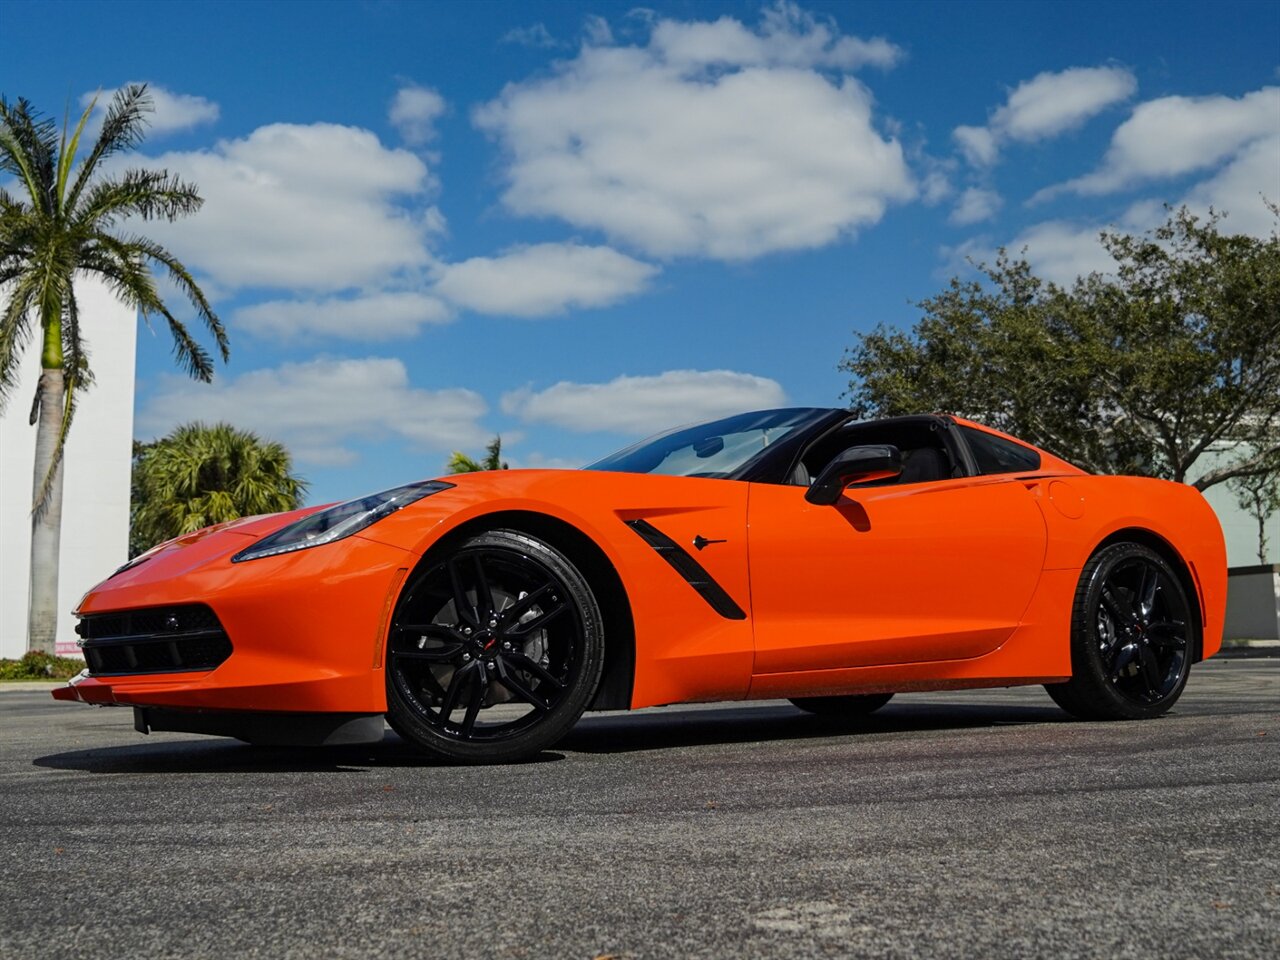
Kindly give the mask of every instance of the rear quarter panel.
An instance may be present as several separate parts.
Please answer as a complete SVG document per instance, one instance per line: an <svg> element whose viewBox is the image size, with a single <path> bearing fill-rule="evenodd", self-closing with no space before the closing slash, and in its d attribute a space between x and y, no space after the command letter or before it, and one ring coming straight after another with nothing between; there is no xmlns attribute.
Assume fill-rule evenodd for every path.
<svg viewBox="0 0 1280 960"><path fill-rule="evenodd" d="M1145 531L1159 538L1180 556L1189 570L1202 614L1203 656L1211 656L1221 648L1227 581L1225 544L1219 519L1199 491L1189 485L1147 478L1085 475L1042 479L1037 489L1049 533L1045 570L1080 570L1100 544L1129 530Z"/></svg>

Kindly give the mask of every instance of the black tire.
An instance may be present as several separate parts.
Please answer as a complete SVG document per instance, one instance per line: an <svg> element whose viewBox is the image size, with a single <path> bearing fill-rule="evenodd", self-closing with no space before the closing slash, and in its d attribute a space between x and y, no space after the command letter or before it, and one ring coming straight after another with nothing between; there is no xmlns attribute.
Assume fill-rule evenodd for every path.
<svg viewBox="0 0 1280 960"><path fill-rule="evenodd" d="M401 737L437 758L466 763L504 763L530 758L557 742L579 718L594 695L603 667L604 640L601 614L588 583L566 557L548 543L514 530L494 530L474 536L423 564L402 593L390 626L386 670L388 721Z"/></svg>
<svg viewBox="0 0 1280 960"><path fill-rule="evenodd" d="M882 707L892 699L893 693L790 698L791 703L802 710L819 716L835 718L850 718L868 715Z"/></svg>
<svg viewBox="0 0 1280 960"><path fill-rule="evenodd" d="M1058 705L1077 718L1093 720L1147 719L1166 713L1185 689L1191 663L1191 651L1198 632L1198 620L1177 575L1163 557L1144 545L1122 541L1099 550L1085 565L1075 594L1071 624L1072 680L1044 687Z"/></svg>

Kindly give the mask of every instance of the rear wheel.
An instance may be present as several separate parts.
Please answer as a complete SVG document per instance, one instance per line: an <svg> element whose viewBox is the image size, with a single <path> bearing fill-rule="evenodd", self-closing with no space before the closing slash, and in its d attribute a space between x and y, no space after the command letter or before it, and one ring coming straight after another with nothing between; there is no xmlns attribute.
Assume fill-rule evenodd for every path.
<svg viewBox="0 0 1280 960"><path fill-rule="evenodd" d="M1162 715L1179 699L1188 678L1191 645L1196 627L1186 592L1166 560L1148 547L1130 541L1108 546L1093 556L1083 570L1073 606L1071 640L1073 678L1065 683L1045 686L1049 694L1065 711L1083 719L1141 719Z"/></svg>
<svg viewBox="0 0 1280 960"><path fill-rule="evenodd" d="M791 698L790 703L807 712L826 717L855 717L868 715L888 703L894 695L893 693L851 695L801 698Z"/></svg>
<svg viewBox="0 0 1280 960"><path fill-rule="evenodd" d="M496 530L475 536L420 568L402 594L390 627L386 675L389 723L405 739L439 758L476 763L508 762L527 758L556 743L578 719L594 693L603 667L602 617L588 584L571 562L551 545L516 531Z"/></svg>

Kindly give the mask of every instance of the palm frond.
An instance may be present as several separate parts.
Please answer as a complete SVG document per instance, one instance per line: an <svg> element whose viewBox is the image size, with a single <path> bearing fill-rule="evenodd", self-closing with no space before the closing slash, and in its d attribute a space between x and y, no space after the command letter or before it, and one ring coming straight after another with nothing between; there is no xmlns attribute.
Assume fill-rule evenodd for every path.
<svg viewBox="0 0 1280 960"><path fill-rule="evenodd" d="M203 202L195 187L164 170L134 170L125 171L120 177L103 178L93 184L74 213L75 222L88 228L101 229L129 216L138 216L146 220L161 218L171 222L182 216L193 214L199 210Z"/></svg>
<svg viewBox="0 0 1280 960"><path fill-rule="evenodd" d="M21 98L12 106L0 96L0 172L6 172L20 179L26 188L35 207L50 217L54 212L54 173L57 144L56 126L52 119L43 118L31 109L29 102Z"/></svg>
<svg viewBox="0 0 1280 960"><path fill-rule="evenodd" d="M69 141L66 135L65 120L63 134L59 147L57 174L54 195L61 211L66 211L62 205L65 195L66 186L70 171L78 152L79 142L84 129L97 103L98 98L96 94L81 116Z"/></svg>
<svg viewBox="0 0 1280 960"><path fill-rule="evenodd" d="M131 84L116 91L106 111L102 128L91 152L80 167L74 184L63 205L65 210L75 209L78 199L102 160L117 153L135 148L143 140L147 123L147 116L155 107L145 84Z"/></svg>
<svg viewBox="0 0 1280 960"><path fill-rule="evenodd" d="M183 292L201 320L214 337L223 361L229 360L229 340L221 322L212 309L204 294L186 267L164 247L146 238L135 237L129 242L147 257L159 263L166 269L171 280Z"/></svg>
<svg viewBox="0 0 1280 960"><path fill-rule="evenodd" d="M94 245L81 253L81 266L102 276L118 298L139 310L149 325L153 316L163 316L173 339L175 358L189 375L206 382L212 381L214 369L211 357L172 313L159 295L144 258L163 256L168 262L162 261L180 287L198 294L198 299L192 298L199 311L202 305L207 314L203 319L214 333L224 361L229 353L225 331L184 267L159 245L139 238L120 239L99 231L94 233Z"/></svg>
<svg viewBox="0 0 1280 960"><path fill-rule="evenodd" d="M18 380L18 364L21 356L30 340L31 330L31 319L37 300L39 286L35 276L30 273L19 271L6 278L5 274L0 273L0 283L11 282L7 302L0 318L0 413L4 410L8 399Z"/></svg>

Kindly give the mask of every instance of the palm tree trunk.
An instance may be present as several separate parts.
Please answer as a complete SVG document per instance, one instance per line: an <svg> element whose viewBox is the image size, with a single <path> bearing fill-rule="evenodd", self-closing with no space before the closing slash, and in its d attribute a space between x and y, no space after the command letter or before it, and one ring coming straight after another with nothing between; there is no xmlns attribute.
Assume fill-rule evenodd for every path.
<svg viewBox="0 0 1280 960"><path fill-rule="evenodd" d="M58 591L63 467L60 459L52 478L44 504L40 503L40 495L54 459L62 426L64 399L64 374L61 368L44 368L38 386L39 417L37 429L34 466L28 633L28 650L54 653L58 618Z"/></svg>

